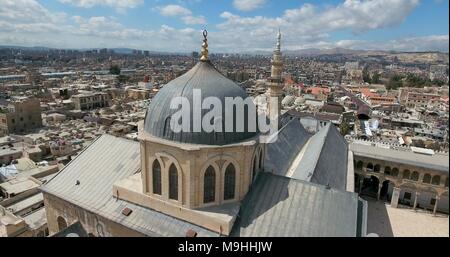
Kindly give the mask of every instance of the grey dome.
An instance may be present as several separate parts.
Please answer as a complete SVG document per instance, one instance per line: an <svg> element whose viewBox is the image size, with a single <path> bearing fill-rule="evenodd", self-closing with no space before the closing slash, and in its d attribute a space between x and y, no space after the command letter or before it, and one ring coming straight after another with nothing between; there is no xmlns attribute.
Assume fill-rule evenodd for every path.
<svg viewBox="0 0 450 257"><path fill-rule="evenodd" d="M201 132L192 132L193 128L193 89L200 89L202 102L206 97L216 97L220 99L222 103L222 117L225 117L225 97L240 97L244 99L248 97L247 93L243 89L220 73L209 61L200 61L190 70L181 76L171 81L162 88L152 100L147 111L144 126L144 130L151 135L176 142L185 143L211 145L223 145L235 143L257 136L257 132L249 132L247 123L248 117L248 111L244 112L245 126L244 132L225 132L225 122L222 122L222 132L205 132L202 128ZM171 99L178 96L182 96L188 98L190 105L190 132L182 131L179 133L174 133L170 127L170 117L179 110L170 108ZM202 110L202 117L211 110Z"/></svg>

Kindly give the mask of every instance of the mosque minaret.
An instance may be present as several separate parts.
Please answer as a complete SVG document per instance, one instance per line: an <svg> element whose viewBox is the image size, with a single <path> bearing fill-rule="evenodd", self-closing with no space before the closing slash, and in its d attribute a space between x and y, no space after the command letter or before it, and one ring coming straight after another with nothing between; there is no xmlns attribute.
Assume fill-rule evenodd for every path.
<svg viewBox="0 0 450 257"><path fill-rule="evenodd" d="M272 66L271 67L271 75L268 86L269 88L269 117L272 122L276 120L279 121L280 114L281 110L281 103L283 91L283 83L282 74L283 64L281 50L281 33L279 30L277 38L277 43L273 55L271 62ZM276 106L278 108L273 108Z"/></svg>

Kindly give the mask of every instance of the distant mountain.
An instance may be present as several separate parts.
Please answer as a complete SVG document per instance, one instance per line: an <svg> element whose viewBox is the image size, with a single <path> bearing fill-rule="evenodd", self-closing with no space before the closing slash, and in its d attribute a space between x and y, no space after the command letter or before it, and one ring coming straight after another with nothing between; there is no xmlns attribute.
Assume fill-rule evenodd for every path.
<svg viewBox="0 0 450 257"><path fill-rule="evenodd" d="M292 50L288 50L283 52L287 55L302 56L310 56L323 55L327 55L346 54L344 55L350 54L354 54L358 51L354 50L339 48L328 49L324 49L308 48L310 49Z"/></svg>
<svg viewBox="0 0 450 257"><path fill-rule="evenodd" d="M313 48L307 48L309 49L289 50L284 50L282 54L289 56L310 56L333 55L352 55L365 56L372 55L370 56L379 55L386 56L384 55L405 54L429 54L448 55L448 53L436 52L407 52L393 51L371 50L358 50L342 48L321 49ZM258 51L246 52L250 54L261 55L273 54L271 50L264 51L260 50Z"/></svg>

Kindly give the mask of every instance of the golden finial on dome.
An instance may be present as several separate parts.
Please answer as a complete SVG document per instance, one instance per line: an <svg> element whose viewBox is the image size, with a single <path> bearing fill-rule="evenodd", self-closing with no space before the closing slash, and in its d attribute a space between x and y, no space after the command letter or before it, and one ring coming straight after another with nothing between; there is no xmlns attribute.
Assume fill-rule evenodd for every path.
<svg viewBox="0 0 450 257"><path fill-rule="evenodd" d="M200 60L203 61L207 61L209 59L208 55L208 51L207 34L207 30L203 30L203 37L204 37L202 45L201 56Z"/></svg>

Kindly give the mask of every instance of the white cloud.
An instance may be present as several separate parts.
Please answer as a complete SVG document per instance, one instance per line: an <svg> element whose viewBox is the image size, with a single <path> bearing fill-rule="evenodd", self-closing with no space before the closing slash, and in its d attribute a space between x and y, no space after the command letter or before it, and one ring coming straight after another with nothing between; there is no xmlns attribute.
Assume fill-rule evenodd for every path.
<svg viewBox="0 0 450 257"><path fill-rule="evenodd" d="M221 17L227 20L218 26L225 28L229 28L238 25L247 27L264 28L268 28L285 27L287 31L294 29L299 32L306 33L328 32L348 29L356 33L360 33L369 30L393 26L401 23L419 4L419 0L380 0L376 1L346 0L343 4L325 9L319 10L316 6L309 4L305 4L299 8L286 10L282 16L273 18L261 16L247 17L242 17L226 12L222 13Z"/></svg>
<svg viewBox="0 0 450 257"><path fill-rule="evenodd" d="M207 23L205 18L202 16L184 16L186 17L182 17L182 19L185 24L192 25L203 25Z"/></svg>
<svg viewBox="0 0 450 257"><path fill-rule="evenodd" d="M150 49L160 51L178 51L182 49L193 49L201 44L200 30L197 34L194 29L188 27L180 29L173 28L163 25L160 29L152 30L145 30L128 27L118 22L116 18L103 16L85 17L77 15L73 16L69 19L66 19L66 14L51 12L35 0L5 0L0 7L0 44L17 44L27 46L41 46L69 48L126 47L145 49Z"/></svg>
<svg viewBox="0 0 450 257"><path fill-rule="evenodd" d="M318 42L302 44L302 47L296 48L292 48L289 50L295 50L313 48L327 49L338 48L342 48L358 50L383 50L406 51L416 52L433 51L449 52L449 35L429 35L431 36L413 37L401 38L393 40L383 41L351 40L341 40L333 42L327 41L318 41Z"/></svg>
<svg viewBox="0 0 450 257"><path fill-rule="evenodd" d="M285 10L283 14L278 17L250 16L246 17L227 12L223 12L220 17L225 20L217 26L223 39L230 43L229 47L235 47L239 49L246 49L252 47L270 49L274 41L274 36L280 27L283 33L285 47L290 48L298 48L311 43L324 41L329 37L331 33L339 31L350 31L356 34L361 34L371 30L392 27L402 23L419 4L419 0L379 0L375 1L363 0L347 0L338 5L323 7L311 4L304 4L298 8Z"/></svg>
<svg viewBox="0 0 450 257"><path fill-rule="evenodd" d="M0 20L10 21L15 23L28 22L48 22L50 23L60 21L64 21L65 17L65 13L52 13L45 8L36 1L34 0L2 0L0 6Z"/></svg>
<svg viewBox="0 0 450 257"><path fill-rule="evenodd" d="M161 7L157 7L156 10L158 10L162 16L173 17L181 17L181 19L185 24L190 25L202 25L207 23L207 22L204 16L196 16L192 15L192 11L182 6L178 5L168 5Z"/></svg>
<svg viewBox="0 0 450 257"><path fill-rule="evenodd" d="M57 0L60 2L66 4L70 4L78 7L89 8L96 6L107 6L112 7L117 9L121 9L134 8L144 3L144 1L142 0Z"/></svg>
<svg viewBox="0 0 450 257"><path fill-rule="evenodd" d="M295 9L288 9L278 17L252 16L246 17L224 11L220 16L223 20L219 25L209 25L210 52L239 52L255 50L273 50L277 29L281 28L283 36L282 41L283 50L292 50L308 48L330 48L339 47L355 49L391 50L406 51L448 51L449 35L432 35L424 37L410 37L383 41L361 40L333 40L330 35L337 31L351 31L357 34L374 29L389 28L402 22L418 4L418 0L381 0L375 1L347 0L341 4L324 8L316 5L305 4ZM200 29L191 28L191 26L207 24L205 17L195 14L186 7L165 9L167 16L179 19L187 26L173 27L165 25L151 30L137 28L124 25L116 17L104 16L84 17L77 15L69 17L64 13L52 12L35 0L2 0L0 7L0 44L40 45L54 47L84 48L89 47L128 47L161 51L187 51L200 50L202 38ZM154 10L162 12L164 7L160 7Z"/></svg>
<svg viewBox="0 0 450 257"><path fill-rule="evenodd" d="M190 15L193 13L188 9L179 5L166 5L168 6L161 7L159 8L160 12L161 15L166 16L181 16Z"/></svg>
<svg viewBox="0 0 450 257"><path fill-rule="evenodd" d="M261 7L266 3L266 0L234 0L233 2L233 6L237 9L241 11L251 11Z"/></svg>

